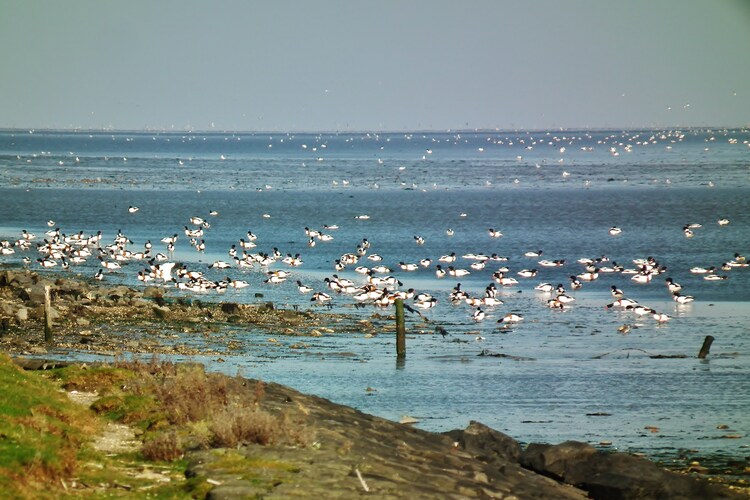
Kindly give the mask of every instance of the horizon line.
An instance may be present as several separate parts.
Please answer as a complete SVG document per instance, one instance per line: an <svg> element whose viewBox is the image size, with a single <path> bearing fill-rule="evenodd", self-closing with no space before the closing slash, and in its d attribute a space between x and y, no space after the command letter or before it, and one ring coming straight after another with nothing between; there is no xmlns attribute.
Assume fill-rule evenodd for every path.
<svg viewBox="0 0 750 500"><path fill-rule="evenodd" d="M729 125L646 126L617 127L613 126L591 127L560 127L538 128L448 128L444 129L432 128L398 129L357 129L349 130L331 129L309 130L305 129L295 130L279 130L259 129L253 130L229 129L219 130L215 128L205 129L181 129L149 128L135 129L125 128L45 127L0 127L0 132L57 133L152 133L179 134L330 134L391 134L414 133L519 133L562 132L601 132L624 131L653 131L676 130L739 130L750 129L750 123L745 125L727 126Z"/></svg>

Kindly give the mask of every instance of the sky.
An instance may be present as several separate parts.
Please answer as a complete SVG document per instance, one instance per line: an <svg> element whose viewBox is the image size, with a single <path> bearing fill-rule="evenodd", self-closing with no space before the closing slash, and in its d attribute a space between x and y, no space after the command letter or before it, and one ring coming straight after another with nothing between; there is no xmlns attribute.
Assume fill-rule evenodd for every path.
<svg viewBox="0 0 750 500"><path fill-rule="evenodd" d="M1 0L0 5L0 128L70 129L286 131L342 131L681 127L750 125L750 0L415 0L217 1Z"/></svg>

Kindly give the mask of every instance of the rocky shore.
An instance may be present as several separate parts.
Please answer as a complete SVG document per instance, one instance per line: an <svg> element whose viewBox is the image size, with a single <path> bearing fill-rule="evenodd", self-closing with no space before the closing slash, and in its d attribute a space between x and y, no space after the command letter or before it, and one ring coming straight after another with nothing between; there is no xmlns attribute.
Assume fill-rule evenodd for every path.
<svg viewBox="0 0 750 500"><path fill-rule="evenodd" d="M215 446L210 439L199 445L194 437L199 421L189 425L191 435L181 439L193 443L169 458L170 446L163 443L155 450L161 461L179 459L185 464L183 475L154 475L155 484L172 483L170 494L192 498L228 499L243 498L356 498L370 496L381 498L486 498L509 499L544 498L569 499L663 499L750 498L750 490L718 484L703 478L670 472L645 459L623 453L609 453L580 442L571 441L556 445L534 444L524 447L517 441L476 421L465 429L439 433L428 432L374 416L277 384L211 373L212 385L224 388L226 399L240 394L245 415L260 412L277 423L265 426L262 437L257 430L234 446ZM126 365L78 365L46 360L17 358L15 362L29 369L59 370L60 366L74 367L78 374L62 375L64 389L74 391L69 395L99 414L113 408L112 391L100 385L97 392L81 392L73 388L91 389L97 378L128 377ZM119 458L120 466L147 472L150 466L127 464L133 452L153 455L155 439L134 422L128 426L118 422L116 433L107 428L104 435L92 436L97 448ZM94 487L79 478L68 479L67 493L72 496L117 491L118 497L139 496L155 487L138 474L138 486L130 480L110 478ZM139 379L155 374L168 380L187 372L194 382L207 378L199 365L165 369L157 364L150 369L145 364L135 369ZM186 390L205 392L202 381ZM167 435L174 431L156 425L156 433ZM281 422L289 439L273 430ZM140 396L153 397L153 393L140 391Z"/></svg>
<svg viewBox="0 0 750 500"><path fill-rule="evenodd" d="M440 434L431 433L376 417L274 384L268 384L265 395L281 407L295 406L311 424L319 445L302 449L272 448L256 446L242 448L236 452L246 456L260 456L288 461L294 464L294 475L268 492L259 491L246 481L213 465L231 450L213 450L189 455L189 474L210 475L219 483L210 493L209 498L245 498L260 495L280 498L298 496L345 498L374 495L380 498L554 498L563 499L586 498L612 499L617 498L748 498L746 495L707 481L667 471L644 459L621 453L605 453L581 442L568 442L557 445L531 445L523 450L517 441L480 423L472 422L466 429Z"/></svg>
<svg viewBox="0 0 750 500"><path fill-rule="evenodd" d="M232 447L189 446L184 453L186 481L196 486L190 495L211 498L280 498L297 497L348 498L366 496L389 498L749 498L748 490L714 483L702 477L668 471L643 458L623 453L605 452L581 442L521 445L516 440L474 421L465 429L436 434L373 416L276 384L226 377L226 383L256 388L263 383L262 409L302 427L307 437L298 446L287 443L240 444ZM125 352L191 354L198 350L181 341L183 334L205 331L222 332L220 325L249 324L279 334L314 336L348 320L337 316L275 309L272 305L211 304L165 297L162 288L103 287L81 280L45 277L27 270L0 270L0 348L9 354L37 354L36 360L18 361L28 369L54 367L55 363L38 358L48 352L42 333L45 286L51 291L56 348L116 354ZM213 352L216 356L232 352L231 334ZM96 393L85 404L97 408ZM362 332L374 326L360 323Z"/></svg>
<svg viewBox="0 0 750 500"><path fill-rule="evenodd" d="M124 286L103 286L95 281L22 270L0 269L0 348L9 354L44 355L48 348L43 335L45 288L50 289L54 344L57 350L71 350L115 356L122 353L219 356L231 354L242 347L239 340L231 334L233 325L279 336L314 337L356 324L356 330L364 333L375 332L372 322L327 313L276 309L273 304L259 300L258 304L240 304L232 302L204 302L197 299L169 296L167 289L154 286L139 288Z"/></svg>

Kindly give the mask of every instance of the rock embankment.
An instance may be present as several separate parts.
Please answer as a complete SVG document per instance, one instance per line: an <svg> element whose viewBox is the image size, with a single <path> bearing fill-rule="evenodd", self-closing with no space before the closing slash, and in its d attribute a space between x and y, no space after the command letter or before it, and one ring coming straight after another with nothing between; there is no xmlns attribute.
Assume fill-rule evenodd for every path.
<svg viewBox="0 0 750 500"><path fill-rule="evenodd" d="M704 499L709 498L745 499L747 496L706 480L668 471L647 460L626 454L599 451L584 443L568 442L557 445L532 444L525 448L512 438L475 421L465 429L439 434L424 431L377 417L275 384L266 384L264 407L304 417L308 430L316 435L314 444L305 448L272 447L255 445L234 450L213 450L188 453L188 476L203 477L214 485L208 498L241 498L261 495L265 498L284 498L296 496L331 498L349 498L371 495L381 498L479 498L633 499L656 498ZM269 485L243 478L243 463L255 464L261 459L267 463L283 463L285 472ZM236 466L230 469L223 466L231 455Z"/></svg>

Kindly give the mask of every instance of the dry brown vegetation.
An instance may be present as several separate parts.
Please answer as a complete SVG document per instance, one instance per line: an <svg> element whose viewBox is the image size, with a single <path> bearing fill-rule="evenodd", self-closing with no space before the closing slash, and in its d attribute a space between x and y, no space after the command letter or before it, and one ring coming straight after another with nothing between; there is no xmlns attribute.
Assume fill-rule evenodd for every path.
<svg viewBox="0 0 750 500"><path fill-rule="evenodd" d="M142 453L146 459L168 461L180 458L186 450L234 447L251 444L305 447L313 441L313 433L306 424L288 412L271 410L263 407L265 390L262 381L253 383L239 377L229 377L205 372L204 366L195 364L177 364L159 360L155 357L146 362L139 360L115 362L112 366L87 369L72 367L60 373L66 390L95 390L100 396L91 407L99 413L142 430L144 443Z"/></svg>

